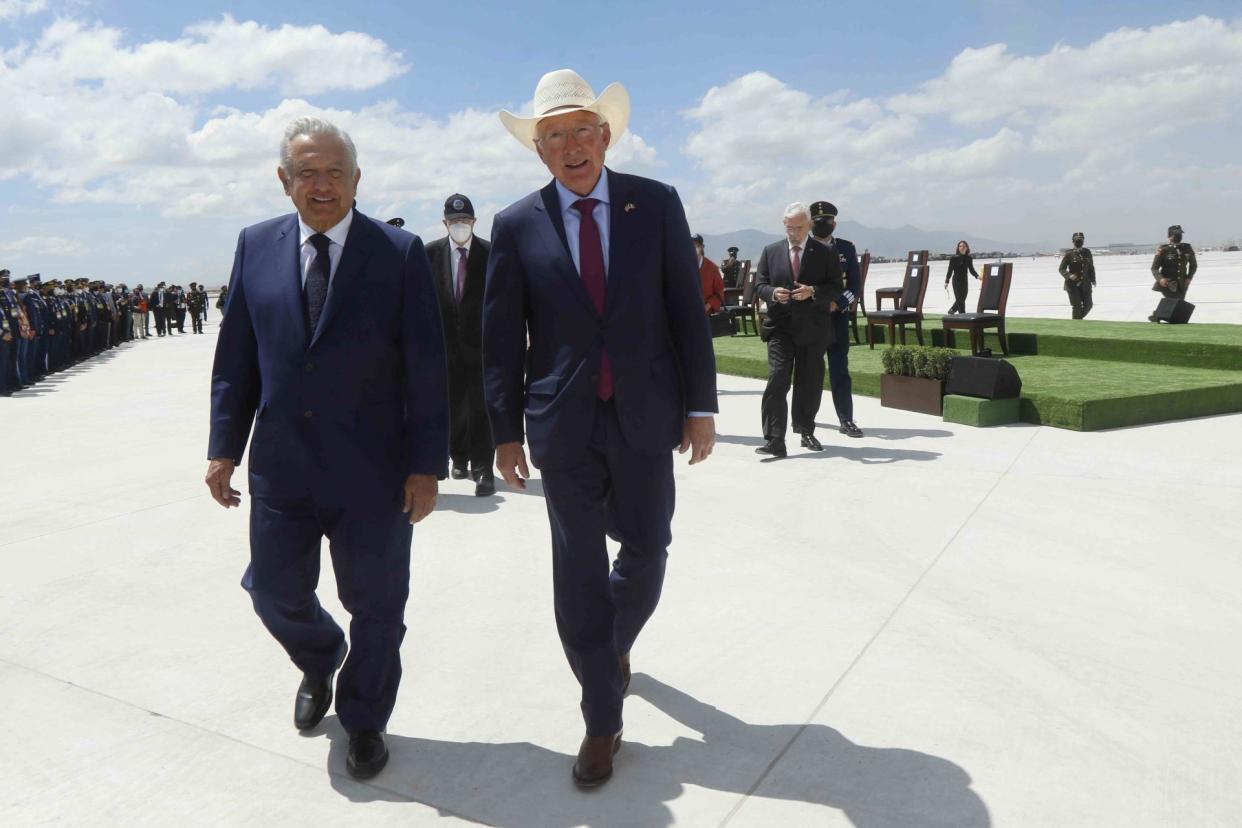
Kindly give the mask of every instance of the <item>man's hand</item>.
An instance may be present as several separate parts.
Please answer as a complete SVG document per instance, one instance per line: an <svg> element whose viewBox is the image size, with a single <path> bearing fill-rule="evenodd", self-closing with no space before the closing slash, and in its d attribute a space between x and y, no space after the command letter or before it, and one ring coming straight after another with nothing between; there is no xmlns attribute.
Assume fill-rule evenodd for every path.
<svg viewBox="0 0 1242 828"><path fill-rule="evenodd" d="M706 303L704 304L705 310L709 315L712 313L712 308L710 303Z"/></svg>
<svg viewBox="0 0 1242 828"><path fill-rule="evenodd" d="M678 453L685 454L687 450L692 449L689 465L693 465L706 459L712 452L716 439L716 434L714 424L714 416L691 416L686 418L682 441Z"/></svg>
<svg viewBox="0 0 1242 828"><path fill-rule="evenodd" d="M1169 278L1161 278L1158 283L1163 287L1167 288L1169 285Z"/></svg>
<svg viewBox="0 0 1242 828"><path fill-rule="evenodd" d="M782 304L787 304L790 300L791 292L785 288L778 287L773 289L772 296L773 300Z"/></svg>
<svg viewBox="0 0 1242 828"><path fill-rule="evenodd" d="M813 297L814 293L814 287L809 285L799 285L792 291L791 296L793 300L800 301L804 301Z"/></svg>
<svg viewBox="0 0 1242 828"><path fill-rule="evenodd" d="M526 488L525 481L530 478L530 474L524 449L520 442L508 442L496 446L496 461L497 467L503 479L508 485L522 490Z"/></svg>
<svg viewBox="0 0 1242 828"><path fill-rule="evenodd" d="M4 333L0 338L1 339L6 342L12 341L12 336L8 333Z"/></svg>
<svg viewBox="0 0 1242 828"><path fill-rule="evenodd" d="M438 492L438 482L435 475L423 474L413 474L407 477L404 486L404 501L403 512L409 515L410 524L416 524L426 517L434 510Z"/></svg>
<svg viewBox="0 0 1242 828"><path fill-rule="evenodd" d="M240 506L240 492L231 487L231 477L235 469L235 464L232 459L222 458L217 458L209 460L209 466L205 479L214 500L225 508Z"/></svg>

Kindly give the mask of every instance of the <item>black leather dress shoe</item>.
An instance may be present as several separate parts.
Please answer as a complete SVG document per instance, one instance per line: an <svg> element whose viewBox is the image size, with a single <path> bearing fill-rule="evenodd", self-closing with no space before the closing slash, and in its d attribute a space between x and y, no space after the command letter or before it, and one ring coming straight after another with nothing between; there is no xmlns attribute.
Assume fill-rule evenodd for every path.
<svg viewBox="0 0 1242 828"><path fill-rule="evenodd" d="M863 437L863 431L852 421L845 421L840 424L839 432L849 437L858 438Z"/></svg>
<svg viewBox="0 0 1242 828"><path fill-rule="evenodd" d="M388 761L389 753L382 733L374 731L363 731L350 735L346 767L351 776L357 779L371 779L381 772Z"/></svg>
<svg viewBox="0 0 1242 828"><path fill-rule="evenodd" d="M450 472L451 478L457 480L466 479L469 475L466 467L453 464Z"/></svg>
<svg viewBox="0 0 1242 828"><path fill-rule="evenodd" d="M787 457L787 452L786 447L783 441L771 440L764 445L755 449L755 453L765 455L769 455L775 457Z"/></svg>
<svg viewBox="0 0 1242 828"><path fill-rule="evenodd" d="M592 788L601 785L609 779L613 772L613 757L620 748L622 735L619 731L615 736L585 737L572 770L573 781L579 788Z"/></svg>
<svg viewBox="0 0 1242 828"><path fill-rule="evenodd" d="M804 434L801 438L801 446L814 451L821 451L823 448L821 444L813 434Z"/></svg>
<svg viewBox="0 0 1242 828"><path fill-rule="evenodd" d="M333 698L333 682L335 671L324 678L316 680L305 674L299 687L295 701L294 720L297 730L310 730L320 723L330 708Z"/></svg>
<svg viewBox="0 0 1242 828"><path fill-rule="evenodd" d="M479 497L492 496L496 491L494 474L490 472L485 472L478 475L476 479L475 495Z"/></svg>

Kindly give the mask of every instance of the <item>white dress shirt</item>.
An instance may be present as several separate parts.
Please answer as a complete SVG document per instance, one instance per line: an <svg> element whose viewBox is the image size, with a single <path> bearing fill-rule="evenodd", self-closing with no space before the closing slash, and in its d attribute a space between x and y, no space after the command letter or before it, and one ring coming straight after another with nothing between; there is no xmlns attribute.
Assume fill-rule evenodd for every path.
<svg viewBox="0 0 1242 828"><path fill-rule="evenodd" d="M353 210L351 209L339 223L324 233L330 241L328 253L330 261L329 280L329 293L343 253L344 245L352 222ZM318 254L315 248L308 239L317 233L305 223L299 214L298 218L300 233L299 259L301 266L302 285L304 290L309 269Z"/></svg>
<svg viewBox="0 0 1242 828"><path fill-rule="evenodd" d="M576 269L581 274L579 244L579 236L581 224L581 216L573 204L583 197L573 193L557 180L556 185L567 242L572 260ZM605 278L607 278L609 256L610 218L608 172L604 168L595 187L587 197L599 200L592 211L599 233L603 255Z"/></svg>

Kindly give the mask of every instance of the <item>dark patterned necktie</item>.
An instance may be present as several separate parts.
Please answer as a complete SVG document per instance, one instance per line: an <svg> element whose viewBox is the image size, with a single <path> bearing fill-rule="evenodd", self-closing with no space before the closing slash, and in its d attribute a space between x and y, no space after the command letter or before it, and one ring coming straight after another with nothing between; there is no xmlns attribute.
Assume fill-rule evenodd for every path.
<svg viewBox="0 0 1242 828"><path fill-rule="evenodd" d="M572 205L581 215L579 231L579 265L580 275L601 319L604 313L606 286L602 241L593 213L594 207L599 203L597 199L585 198L577 201ZM596 394L600 399L607 401L613 396L614 388L610 359L605 349L602 355Z"/></svg>
<svg viewBox="0 0 1242 828"><path fill-rule="evenodd" d="M331 243L329 238L321 233L310 236L309 241L315 249L317 255L311 263L307 273L304 290L304 299L308 324L308 331L313 338L322 312L328 290L330 267L329 247Z"/></svg>

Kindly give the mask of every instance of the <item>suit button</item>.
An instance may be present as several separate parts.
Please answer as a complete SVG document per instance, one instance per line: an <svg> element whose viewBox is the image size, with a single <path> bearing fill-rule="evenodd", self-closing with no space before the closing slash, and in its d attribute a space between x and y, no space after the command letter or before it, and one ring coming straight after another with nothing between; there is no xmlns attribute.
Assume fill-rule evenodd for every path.
<svg viewBox="0 0 1242 828"><path fill-rule="evenodd" d="M311 419L313 416L313 412L310 410L306 410L303 415L305 419Z"/></svg>
<svg viewBox="0 0 1242 828"><path fill-rule="evenodd" d="M305 366L305 371L308 373L313 372L314 368L314 364L308 361Z"/></svg>

